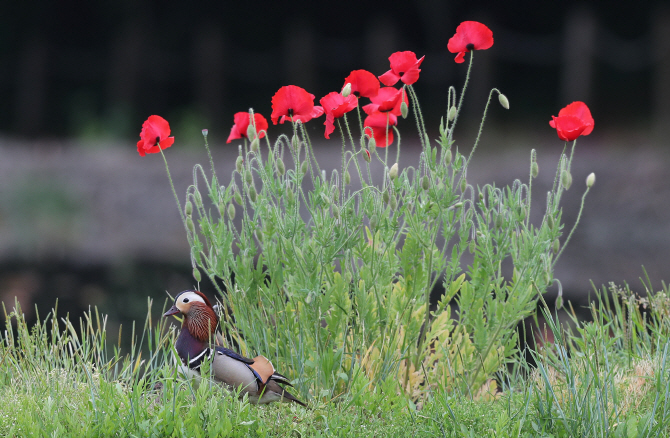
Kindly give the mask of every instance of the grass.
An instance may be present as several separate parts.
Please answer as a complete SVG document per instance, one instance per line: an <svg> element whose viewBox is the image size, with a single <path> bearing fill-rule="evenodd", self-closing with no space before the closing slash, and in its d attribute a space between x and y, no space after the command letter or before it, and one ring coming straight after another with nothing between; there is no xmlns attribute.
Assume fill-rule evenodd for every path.
<svg viewBox="0 0 670 438"><path fill-rule="evenodd" d="M6 326L0 344L0 436L158 436L309 437L335 436L358 437L647 437L670 436L670 353L667 287L640 299L628 289L611 286L608 290L598 291L591 307L593 321L559 325L555 317L545 310L546 330L552 332L556 343L532 349L529 355L521 355L478 395L434 389L423 399L410 400L399 391L396 380L389 378L373 389L360 388L336 399L313 397L308 410L293 404L255 406L226 393L219 385L206 383L196 387L178 377L171 354L174 331L164 319L151 320L151 302L142 330L132 330L133 345L123 354L118 346L107 346L104 317L92 310L75 323L68 318L58 319L56 309L32 327L28 327L17 304L11 313L5 312ZM533 365L522 357L532 357Z"/></svg>

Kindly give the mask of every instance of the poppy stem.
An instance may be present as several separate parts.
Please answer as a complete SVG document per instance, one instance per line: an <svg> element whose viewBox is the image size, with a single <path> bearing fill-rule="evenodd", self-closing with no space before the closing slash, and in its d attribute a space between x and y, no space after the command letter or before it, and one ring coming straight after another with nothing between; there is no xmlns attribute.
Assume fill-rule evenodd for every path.
<svg viewBox="0 0 670 438"><path fill-rule="evenodd" d="M420 139L425 151L430 145L425 143L425 138L427 133L426 130L422 113L419 104L418 97L412 85L405 86L410 91L409 93L412 100L415 115L415 119L417 124L417 129L419 133Z"/></svg>
<svg viewBox="0 0 670 438"><path fill-rule="evenodd" d="M163 158L169 182L179 211L180 217L184 226L186 230L187 236L188 241L190 245L190 232L186 223L186 219L183 211L171 177L167 160L162 149L159 146L160 153Z"/></svg>
<svg viewBox="0 0 670 438"><path fill-rule="evenodd" d="M555 258L551 266L554 267L559 258L562 254L565 248L571 239L580 221L584 207L585 203L585 199L591 187L587 187L582 197L581 203L577 218L569 234Z"/></svg>
<svg viewBox="0 0 670 438"><path fill-rule="evenodd" d="M451 128L448 134L448 138L451 143L453 136L453 132L460 114L462 106L464 99L465 92L469 83L470 75L473 63L473 57L474 51L470 51L470 59L466 76L459 100L456 114L452 122Z"/></svg>

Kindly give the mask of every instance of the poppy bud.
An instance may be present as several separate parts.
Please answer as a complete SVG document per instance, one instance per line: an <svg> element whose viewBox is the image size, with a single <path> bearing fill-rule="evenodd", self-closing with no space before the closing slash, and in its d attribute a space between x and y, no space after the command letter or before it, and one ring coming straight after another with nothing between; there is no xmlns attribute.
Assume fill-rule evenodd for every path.
<svg viewBox="0 0 670 438"><path fill-rule="evenodd" d="M389 178L393 180L396 180L398 175L398 163L395 163L391 168L389 171Z"/></svg>
<svg viewBox="0 0 670 438"><path fill-rule="evenodd" d="M569 171L565 170L563 170L561 174L561 183L565 188L567 191L570 187L572 182L572 177Z"/></svg>
<svg viewBox="0 0 670 438"><path fill-rule="evenodd" d="M555 239L553 242L552 246L552 250L554 254L558 253L560 248L560 243L558 239Z"/></svg>
<svg viewBox="0 0 670 438"><path fill-rule="evenodd" d="M201 282L201 276L200 272L197 267L194 267L192 273L194 278L198 283Z"/></svg>
<svg viewBox="0 0 670 438"><path fill-rule="evenodd" d="M475 253L476 245L475 240L471 240L468 248L470 253L473 254Z"/></svg>
<svg viewBox="0 0 670 438"><path fill-rule="evenodd" d="M596 177L595 174L596 173L590 173L587 178L586 181L587 188L588 188L592 187L595 182Z"/></svg>
<svg viewBox="0 0 670 438"><path fill-rule="evenodd" d="M389 193L386 191L384 191L382 195L382 199L385 204L388 204L389 200Z"/></svg>
<svg viewBox="0 0 670 438"><path fill-rule="evenodd" d="M338 186L334 185L333 184L331 191L332 189L332 196L333 202L337 202L340 193L339 190Z"/></svg>
<svg viewBox="0 0 670 438"><path fill-rule="evenodd" d="M256 137L256 131L255 127L251 124L249 124L247 130L247 138L251 140L255 139Z"/></svg>
<svg viewBox="0 0 670 438"><path fill-rule="evenodd" d="M345 173L344 177L345 185L349 185L351 182L351 176L349 171L347 170Z"/></svg>
<svg viewBox="0 0 670 438"><path fill-rule="evenodd" d="M258 138L254 138L251 142L250 146L250 150L255 153L258 152L259 148L259 140Z"/></svg>
<svg viewBox="0 0 670 438"><path fill-rule="evenodd" d="M297 150L300 144L300 141L298 136L297 134L293 136L291 142L294 149Z"/></svg>
<svg viewBox="0 0 670 438"><path fill-rule="evenodd" d="M451 150L447 150L445 153L445 161L446 165L450 165L452 161L452 154Z"/></svg>
<svg viewBox="0 0 670 438"><path fill-rule="evenodd" d="M276 167L278 172L282 177L285 173L285 166L282 159L279 156L276 161Z"/></svg>
<svg viewBox="0 0 670 438"><path fill-rule="evenodd" d="M424 175L424 176L422 179L421 185L424 191L427 191L429 188L430 184L429 179L427 175Z"/></svg>
<svg viewBox="0 0 670 438"><path fill-rule="evenodd" d="M550 230L553 230L555 225L555 224L553 216L549 215L547 218L547 224Z"/></svg>
<svg viewBox="0 0 670 438"><path fill-rule="evenodd" d="M545 271L545 281L547 284L551 284L552 282L552 276L550 272L549 271Z"/></svg>
<svg viewBox="0 0 670 438"><path fill-rule="evenodd" d="M538 162L532 162L531 167L531 174L532 178L536 178L538 176L539 172L539 167L537 163Z"/></svg>
<svg viewBox="0 0 670 438"><path fill-rule="evenodd" d="M202 198L200 193L196 188L194 191L194 196L196 207L201 208L202 206Z"/></svg>
<svg viewBox="0 0 670 438"><path fill-rule="evenodd" d="M336 205L332 205L332 211L334 218L339 219L340 215L340 211L339 209Z"/></svg>
<svg viewBox="0 0 670 438"><path fill-rule="evenodd" d="M341 94L345 98L349 96L351 92L351 83L346 83L346 84L342 90Z"/></svg>
<svg viewBox="0 0 670 438"><path fill-rule="evenodd" d="M239 192L236 190L234 193L233 198L236 203L241 206L243 203L242 198Z"/></svg>
<svg viewBox="0 0 670 438"><path fill-rule="evenodd" d="M406 119L408 114L408 107L406 102L404 101L403 101L400 106L400 108L401 116L404 118L402 119Z"/></svg>
<svg viewBox="0 0 670 438"><path fill-rule="evenodd" d="M494 221L494 225L496 229L500 229L502 227L503 215L501 214L497 214L495 217Z"/></svg>
<svg viewBox="0 0 670 438"><path fill-rule="evenodd" d="M480 191L478 194L479 200L482 201L484 200L484 193Z"/></svg>
<svg viewBox="0 0 670 438"><path fill-rule="evenodd" d="M250 185L248 191L250 200L253 202L255 202L257 198L257 193L255 187L252 185Z"/></svg>
<svg viewBox="0 0 670 438"><path fill-rule="evenodd" d="M185 212L186 216L191 216L193 211L193 206L191 202L192 201L187 201L185 205Z"/></svg>
<svg viewBox="0 0 670 438"><path fill-rule="evenodd" d="M365 149L364 148L364 152L363 157L366 162L369 163L371 162L371 156L369 150Z"/></svg>
<svg viewBox="0 0 670 438"><path fill-rule="evenodd" d="M461 181L460 187L462 192L465 192L467 188L467 183L466 178L462 178Z"/></svg>
<svg viewBox="0 0 670 438"><path fill-rule="evenodd" d="M236 213L236 209L233 203L229 204L227 208L227 212L228 216L231 221L234 220Z"/></svg>
<svg viewBox="0 0 670 438"><path fill-rule="evenodd" d="M208 134L208 129L203 129L202 132L203 137L207 138Z"/></svg>
<svg viewBox="0 0 670 438"><path fill-rule="evenodd" d="M220 216L223 217L225 213L225 204L222 202L224 201L220 201L217 206L218 211Z"/></svg>
<svg viewBox="0 0 670 438"><path fill-rule="evenodd" d="M374 137L370 137L368 144L368 149L374 149L376 146L376 142Z"/></svg>
<svg viewBox="0 0 670 438"><path fill-rule="evenodd" d="M248 172L245 172L244 177L247 184L250 185L253 183L253 176L251 172L250 171L246 171Z"/></svg>
<svg viewBox="0 0 670 438"><path fill-rule="evenodd" d="M449 109L448 114L448 119L449 121L453 121L455 118L457 114L457 108L454 106L453 106Z"/></svg>
<svg viewBox="0 0 670 438"><path fill-rule="evenodd" d="M371 218L369 220L370 229L372 230L376 229L376 228L378 224L378 218L376 214L373 214Z"/></svg>
<svg viewBox="0 0 670 438"><path fill-rule="evenodd" d="M286 192L287 197L289 204L293 204L295 199L294 196L293 192L289 187Z"/></svg>
<svg viewBox="0 0 670 438"><path fill-rule="evenodd" d="M504 94L499 94L498 97L500 103L503 108L509 110L509 102L507 98Z"/></svg>
<svg viewBox="0 0 670 438"><path fill-rule="evenodd" d="M261 230L256 230L254 233L254 235L259 242L262 243L263 241L263 236L262 232L259 231Z"/></svg>
<svg viewBox="0 0 670 438"><path fill-rule="evenodd" d="M306 158L301 164L300 169L302 174L306 174L308 169L308 162Z"/></svg>
<svg viewBox="0 0 670 438"><path fill-rule="evenodd" d="M396 210L397 206L397 200L395 196L391 196L389 200L389 204L391 209L394 210Z"/></svg>
<svg viewBox="0 0 670 438"><path fill-rule="evenodd" d="M238 156L236 160L236 169L238 173L242 173L243 167L243 161L244 161L242 156Z"/></svg>
<svg viewBox="0 0 670 438"><path fill-rule="evenodd" d="M195 234L195 229L193 221L191 217L187 217L186 221L188 230L193 234Z"/></svg>

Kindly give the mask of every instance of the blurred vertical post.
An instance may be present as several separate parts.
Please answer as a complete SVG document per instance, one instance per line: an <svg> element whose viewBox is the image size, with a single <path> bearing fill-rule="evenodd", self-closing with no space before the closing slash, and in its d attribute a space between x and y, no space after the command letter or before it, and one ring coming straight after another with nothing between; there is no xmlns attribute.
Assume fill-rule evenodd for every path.
<svg viewBox="0 0 670 438"><path fill-rule="evenodd" d="M44 120L44 112L46 104L48 75L48 51L47 42L34 31L33 36L27 41L21 52L17 69L16 90L16 128L21 134L33 136L40 133Z"/></svg>
<svg viewBox="0 0 670 438"><path fill-rule="evenodd" d="M308 19L303 17L295 17L293 22L283 28L287 29L284 38L284 46L283 50L284 58L284 66L287 83L296 84L305 89L309 92L315 94L316 76L316 72L315 33Z"/></svg>
<svg viewBox="0 0 670 438"><path fill-rule="evenodd" d="M135 127L133 121L133 109L141 79L141 71L143 64L143 54L145 46L145 40L142 26L138 22L132 21L121 28L120 32L113 36L109 64L107 88L108 97L110 104L106 112L106 116L111 124L111 130L119 131L114 134L129 134Z"/></svg>
<svg viewBox="0 0 670 438"><path fill-rule="evenodd" d="M571 10L566 16L565 31L563 43L563 56L559 107L576 100L587 102L592 101L592 82L594 66L594 53L596 40L597 26L596 18L588 7L578 6Z"/></svg>
<svg viewBox="0 0 670 438"><path fill-rule="evenodd" d="M195 94L198 110L205 117L204 124L217 123L221 120L225 97L225 45L223 36L220 28L213 25L201 26L195 38L193 52L193 62L195 81ZM247 109L243 108L239 111Z"/></svg>
<svg viewBox="0 0 670 438"><path fill-rule="evenodd" d="M656 140L666 142L670 134L670 9L666 6L660 4L657 8L652 10L652 53L653 65L652 82L653 134Z"/></svg>

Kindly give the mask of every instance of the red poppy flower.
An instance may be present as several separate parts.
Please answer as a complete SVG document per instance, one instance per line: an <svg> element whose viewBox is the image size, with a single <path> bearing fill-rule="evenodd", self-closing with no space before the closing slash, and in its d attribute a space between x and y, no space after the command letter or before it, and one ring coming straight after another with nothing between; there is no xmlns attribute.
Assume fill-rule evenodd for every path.
<svg viewBox="0 0 670 438"><path fill-rule="evenodd" d="M247 133L250 122L250 112L239 112L234 115L234 125L228 138L226 143L231 143L234 139L239 139L243 137L247 138ZM258 138L263 138L268 128L268 123L264 116L258 113L254 113L255 127Z"/></svg>
<svg viewBox="0 0 670 438"><path fill-rule="evenodd" d="M400 80L405 84L410 85L414 83L418 80L420 71L419 67L425 57L425 56L420 59L417 58L414 52L408 51L398 52L391 55L389 58L392 69L380 76L379 79L385 86L393 86Z"/></svg>
<svg viewBox="0 0 670 438"><path fill-rule="evenodd" d="M390 112L396 116L400 116L401 112L400 107L403 101L409 106L407 95L403 89L398 89L391 87L381 87L377 96L370 98L372 103L364 106L363 109L368 115L370 115L376 112Z"/></svg>
<svg viewBox="0 0 670 438"><path fill-rule="evenodd" d="M143 157L148 153L157 153L161 150L168 148L174 143L174 137L169 137L170 133L169 123L162 117L156 115L152 115L142 124L142 130L140 134L141 139L137 144L137 148L139 155Z"/></svg>
<svg viewBox="0 0 670 438"><path fill-rule="evenodd" d="M324 113L323 108L319 106L315 106L313 101L315 96L302 88L294 85L288 85L280 88L272 98L272 105L273 111L271 115L272 122L276 125L278 121L283 124L287 118L291 122L299 121L305 123L313 118L318 117Z"/></svg>
<svg viewBox="0 0 670 438"><path fill-rule="evenodd" d="M325 133L325 138L329 139L330 134L334 131L334 119L341 117L346 113L357 107L357 98L353 95L349 95L347 98L343 97L341 93L336 92L332 92L320 99L320 102L326 114L326 120L323 124L326 126Z"/></svg>
<svg viewBox="0 0 670 438"><path fill-rule="evenodd" d="M391 127L397 125L397 117L393 114L389 112L384 113L380 112L374 112L366 117L364 124L365 133L368 138L374 136L376 147L386 147L392 143L394 139L393 131Z"/></svg>
<svg viewBox="0 0 670 438"><path fill-rule="evenodd" d="M375 75L368 71L364 70L356 70L351 72L349 76L345 80L345 85L350 82L351 86L351 92L358 97L373 97L377 95L380 87L379 81Z"/></svg>
<svg viewBox="0 0 670 438"><path fill-rule="evenodd" d="M551 127L556 129L559 139L566 141L573 141L581 135L588 135L593 131L594 123L590 110L583 102L577 101L572 103L560 110L558 117L552 116L552 120L549 123Z"/></svg>
<svg viewBox="0 0 670 438"><path fill-rule="evenodd" d="M464 59L465 53L474 50L485 50L492 46L494 41L491 30L483 24L475 21L464 21L457 27L456 34L448 41L448 50L453 53L457 53L455 59L456 63L463 63Z"/></svg>

